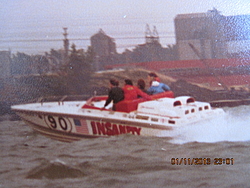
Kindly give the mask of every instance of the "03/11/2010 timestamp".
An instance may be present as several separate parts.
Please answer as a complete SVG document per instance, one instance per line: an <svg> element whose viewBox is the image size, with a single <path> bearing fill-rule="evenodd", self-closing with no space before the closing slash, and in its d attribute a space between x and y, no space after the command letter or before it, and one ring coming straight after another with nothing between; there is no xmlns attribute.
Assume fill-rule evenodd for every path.
<svg viewBox="0 0 250 188"><path fill-rule="evenodd" d="M214 159L208 158L171 158L171 164L174 165L212 165L225 165L223 164L229 165L233 165L234 163L234 158L212 158Z"/></svg>

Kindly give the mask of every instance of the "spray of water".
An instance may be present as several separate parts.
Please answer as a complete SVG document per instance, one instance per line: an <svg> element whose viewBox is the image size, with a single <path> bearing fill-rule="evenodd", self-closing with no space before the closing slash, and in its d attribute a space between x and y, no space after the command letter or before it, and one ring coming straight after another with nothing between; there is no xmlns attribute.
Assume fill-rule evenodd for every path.
<svg viewBox="0 0 250 188"><path fill-rule="evenodd" d="M226 113L225 116L219 117L212 119L189 125L176 128L173 132L173 138L172 142L181 144L184 143L197 141L198 142L209 142L232 141L246 141L250 140L250 106L240 106L233 108L226 108L224 109Z"/></svg>

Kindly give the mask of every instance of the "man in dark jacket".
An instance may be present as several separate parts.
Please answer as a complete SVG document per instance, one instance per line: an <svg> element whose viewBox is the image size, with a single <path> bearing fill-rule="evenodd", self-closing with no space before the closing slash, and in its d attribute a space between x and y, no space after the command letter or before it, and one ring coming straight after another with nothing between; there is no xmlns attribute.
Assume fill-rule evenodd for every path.
<svg viewBox="0 0 250 188"><path fill-rule="evenodd" d="M108 97L104 106L103 109L110 104L111 101L113 101L113 105L112 110L115 110L115 104L123 100L124 98L124 93L122 89L123 88L117 87L119 86L119 82L117 80L113 79L111 79L110 82L110 90L108 96Z"/></svg>

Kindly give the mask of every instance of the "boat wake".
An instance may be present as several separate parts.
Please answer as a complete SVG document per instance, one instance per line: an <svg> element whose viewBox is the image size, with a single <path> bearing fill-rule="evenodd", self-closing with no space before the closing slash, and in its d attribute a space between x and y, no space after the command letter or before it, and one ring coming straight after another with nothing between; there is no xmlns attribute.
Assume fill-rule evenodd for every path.
<svg viewBox="0 0 250 188"><path fill-rule="evenodd" d="M73 167L69 165L64 162L57 159L58 160L52 161L46 161L48 160L43 161L40 165L29 171L28 176L27 174L26 178L31 179L41 179L45 178L52 179L56 179L73 178L77 178L82 177L86 175L82 170L77 167Z"/></svg>
<svg viewBox="0 0 250 188"><path fill-rule="evenodd" d="M233 108L225 108L226 115L222 117L219 117L215 119L205 120L202 122L192 124L185 127L179 127L173 131L174 136L171 142L174 143L181 144L189 142L206 142L208 143L224 141L250 141L250 106L240 106Z"/></svg>

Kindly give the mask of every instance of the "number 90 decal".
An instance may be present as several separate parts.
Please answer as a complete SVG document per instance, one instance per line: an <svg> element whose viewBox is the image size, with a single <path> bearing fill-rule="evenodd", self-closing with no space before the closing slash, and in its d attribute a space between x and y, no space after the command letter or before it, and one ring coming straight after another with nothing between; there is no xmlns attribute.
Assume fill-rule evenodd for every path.
<svg viewBox="0 0 250 188"><path fill-rule="evenodd" d="M70 121L69 120L69 119L61 117L54 117L50 115L46 116L45 117L45 121L48 127L54 129L60 130L68 132L71 132L72 130L72 125Z"/></svg>

